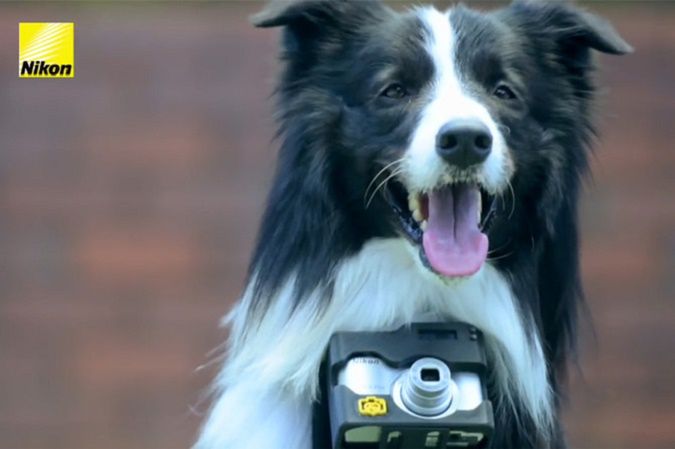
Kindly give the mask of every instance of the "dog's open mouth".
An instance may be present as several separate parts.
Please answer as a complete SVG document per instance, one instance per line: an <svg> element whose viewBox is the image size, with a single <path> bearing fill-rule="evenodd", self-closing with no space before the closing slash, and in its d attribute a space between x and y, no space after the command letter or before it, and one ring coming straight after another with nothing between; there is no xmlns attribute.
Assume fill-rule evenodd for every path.
<svg viewBox="0 0 675 449"><path fill-rule="evenodd" d="M489 243L486 233L495 214L495 197L483 190L477 182L459 182L445 185L426 193L409 193L401 182L392 180L383 191L385 199L397 216L404 232L413 243L420 246L420 257L426 266L438 274L448 277L461 277L473 275L481 268L487 257Z"/></svg>

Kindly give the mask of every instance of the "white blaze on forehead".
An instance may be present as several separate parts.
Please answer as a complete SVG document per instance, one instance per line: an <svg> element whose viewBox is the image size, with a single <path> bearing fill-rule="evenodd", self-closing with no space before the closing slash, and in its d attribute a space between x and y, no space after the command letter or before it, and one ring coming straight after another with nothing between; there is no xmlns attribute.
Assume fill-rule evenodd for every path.
<svg viewBox="0 0 675 449"><path fill-rule="evenodd" d="M456 36L450 21L452 10L440 12L432 7L427 7L416 10L425 30L425 49L431 57L434 67L434 76L427 91L428 102L423 109L406 156L406 168L405 173L410 189L424 191L447 182L448 165L436 153L436 137L441 127L454 119L478 119L488 127L493 137L493 146L491 154L485 162L479 176L485 187L492 191L501 190L506 182L510 165L505 160L506 146L503 136L485 106L473 98L464 84L456 63Z"/></svg>

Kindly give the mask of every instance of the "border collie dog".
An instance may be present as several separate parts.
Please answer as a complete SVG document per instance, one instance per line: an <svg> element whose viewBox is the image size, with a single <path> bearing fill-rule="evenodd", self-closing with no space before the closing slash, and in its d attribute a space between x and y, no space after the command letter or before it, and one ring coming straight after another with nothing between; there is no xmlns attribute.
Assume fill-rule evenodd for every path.
<svg viewBox="0 0 675 449"><path fill-rule="evenodd" d="M632 50L605 20L563 2L521 0L496 11L478 12L459 5L444 12L428 6L397 12L374 0L297 0L274 2L252 20L258 27L283 27L282 50L283 72L277 89L281 146L277 169L242 298L224 321L231 329L225 364L216 381L215 400L195 447L201 449L310 449L312 402L317 398L319 366L331 335L337 331L390 330L415 321L465 321L484 332L491 369L489 391L495 410L495 428L491 448L564 447L559 413L566 363L574 348L576 312L581 296L578 255L577 202L592 137L593 51L621 55Z"/></svg>

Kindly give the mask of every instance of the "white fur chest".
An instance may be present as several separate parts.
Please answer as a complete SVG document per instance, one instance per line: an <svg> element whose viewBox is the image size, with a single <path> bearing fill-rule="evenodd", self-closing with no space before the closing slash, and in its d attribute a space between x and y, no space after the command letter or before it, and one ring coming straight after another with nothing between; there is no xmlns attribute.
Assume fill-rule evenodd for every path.
<svg viewBox="0 0 675 449"><path fill-rule="evenodd" d="M474 325L485 333L488 350L507 403L518 401L528 410L539 426L546 426L550 419L551 403L545 363L539 339L524 323L509 284L495 268L487 264L475 276L461 281L445 282L422 266L412 247L403 239L383 239L369 242L357 255L343 263L336 272L333 295L328 306L319 307L323 298L309 297L291 313L292 279L277 294L264 316L250 319L259 320L257 332L245 332L249 324L246 312L249 295L245 294L239 307L227 319L233 325L230 357L218 380L219 394L196 448L270 449L271 433L279 442L279 449L308 448L310 443L310 402L316 391L319 365L328 342L334 332L344 330L358 331L391 329L413 321L461 320ZM258 429L262 422L268 427L264 437L252 429L255 422Z"/></svg>

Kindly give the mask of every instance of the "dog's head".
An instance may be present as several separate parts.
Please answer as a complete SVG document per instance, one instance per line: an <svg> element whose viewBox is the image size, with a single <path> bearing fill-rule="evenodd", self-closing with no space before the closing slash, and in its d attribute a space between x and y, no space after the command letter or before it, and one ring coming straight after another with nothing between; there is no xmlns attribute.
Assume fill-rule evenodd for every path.
<svg viewBox="0 0 675 449"><path fill-rule="evenodd" d="M252 20L259 27L284 26L283 60L287 63L280 89L284 132L302 136L302 150L287 156L286 165L304 165L306 176L318 177L352 220L348 225L367 238L398 235L407 237L427 267L446 278L474 275L486 261L489 248L535 222L550 226L565 195L576 195L576 182L586 163L585 146L592 131L588 109L593 87L591 50L620 55L631 50L606 21L563 2L518 1L503 9L486 14L459 6L444 12L428 7L398 13L375 1L307 0L275 2Z"/></svg>

